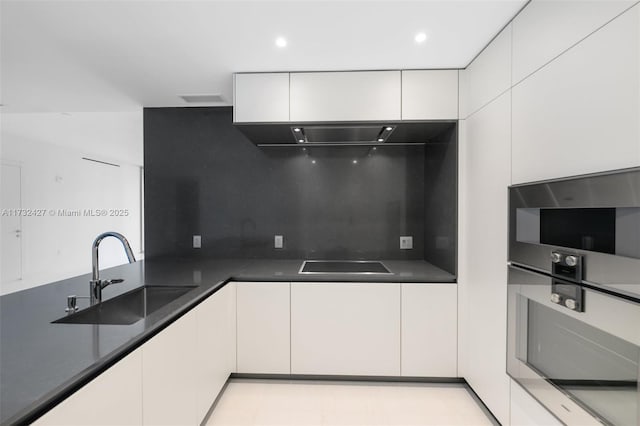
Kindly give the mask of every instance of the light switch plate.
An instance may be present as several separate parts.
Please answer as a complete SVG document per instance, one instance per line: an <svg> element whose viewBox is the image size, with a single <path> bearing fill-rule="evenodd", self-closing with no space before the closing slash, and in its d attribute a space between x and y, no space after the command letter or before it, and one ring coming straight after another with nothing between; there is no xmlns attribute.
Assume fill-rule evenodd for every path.
<svg viewBox="0 0 640 426"><path fill-rule="evenodd" d="M401 236L400 239L400 249L412 249L413 247L413 241L412 236Z"/></svg>
<svg viewBox="0 0 640 426"><path fill-rule="evenodd" d="M199 235L193 235L193 248L201 248L201 236Z"/></svg>
<svg viewBox="0 0 640 426"><path fill-rule="evenodd" d="M283 247L283 236L281 235L275 235L274 240L274 248L278 249L282 249Z"/></svg>

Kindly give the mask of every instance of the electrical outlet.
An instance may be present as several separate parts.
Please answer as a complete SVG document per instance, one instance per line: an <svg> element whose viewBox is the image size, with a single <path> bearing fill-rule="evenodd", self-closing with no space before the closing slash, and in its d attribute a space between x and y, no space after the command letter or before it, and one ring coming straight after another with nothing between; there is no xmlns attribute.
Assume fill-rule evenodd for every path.
<svg viewBox="0 0 640 426"><path fill-rule="evenodd" d="M413 247L413 241L412 236L401 236L400 239L400 249L412 249Z"/></svg>
<svg viewBox="0 0 640 426"><path fill-rule="evenodd" d="M281 235L275 235L274 240L274 248L278 249L282 249L283 247L283 236Z"/></svg>
<svg viewBox="0 0 640 426"><path fill-rule="evenodd" d="M193 248L201 248L201 236L199 235L193 235Z"/></svg>

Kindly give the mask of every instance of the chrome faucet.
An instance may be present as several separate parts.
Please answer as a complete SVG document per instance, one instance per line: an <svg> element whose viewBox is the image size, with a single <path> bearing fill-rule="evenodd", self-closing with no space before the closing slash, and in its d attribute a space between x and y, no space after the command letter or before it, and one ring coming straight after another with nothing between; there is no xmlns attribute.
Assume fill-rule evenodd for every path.
<svg viewBox="0 0 640 426"><path fill-rule="evenodd" d="M99 246L103 239L107 237L113 237L119 240L123 246L129 262L132 263L136 261L132 250L126 238L122 234L115 232L106 232L97 236L92 245L92 279L90 282L90 305L101 302L102 298L102 290L109 285L122 282L125 280L121 279L101 280L99 277Z"/></svg>

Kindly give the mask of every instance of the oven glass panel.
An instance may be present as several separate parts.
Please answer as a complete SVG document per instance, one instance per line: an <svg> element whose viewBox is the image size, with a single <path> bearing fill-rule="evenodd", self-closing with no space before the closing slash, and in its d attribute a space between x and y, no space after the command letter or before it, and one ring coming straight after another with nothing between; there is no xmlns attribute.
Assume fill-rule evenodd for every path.
<svg viewBox="0 0 640 426"><path fill-rule="evenodd" d="M516 240L520 242L549 245L604 253L635 258L640 258L640 208L517 208L516 213Z"/></svg>
<svg viewBox="0 0 640 426"><path fill-rule="evenodd" d="M532 300L528 300L526 358L525 362L558 388L571 395L573 399L585 408L613 425L640 425L639 403L640 395L638 384L640 353L639 346L566 315Z"/></svg>
<svg viewBox="0 0 640 426"><path fill-rule="evenodd" d="M545 244L588 250L611 254L615 254L615 237L616 213L614 208L594 208L590 209L540 209L540 243Z"/></svg>

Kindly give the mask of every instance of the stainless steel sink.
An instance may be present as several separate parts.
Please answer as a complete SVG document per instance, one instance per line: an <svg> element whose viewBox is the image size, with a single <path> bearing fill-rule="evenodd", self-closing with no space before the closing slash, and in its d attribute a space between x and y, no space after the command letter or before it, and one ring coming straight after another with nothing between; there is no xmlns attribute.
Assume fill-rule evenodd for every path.
<svg viewBox="0 0 640 426"><path fill-rule="evenodd" d="M103 302L97 304L54 321L53 323L76 324L96 324L127 325L132 324L142 319L195 288L191 286L170 287L166 286L144 286Z"/></svg>
<svg viewBox="0 0 640 426"><path fill-rule="evenodd" d="M381 262L377 261L335 261L313 260L308 260L303 262L298 274L391 274L390 270Z"/></svg>

